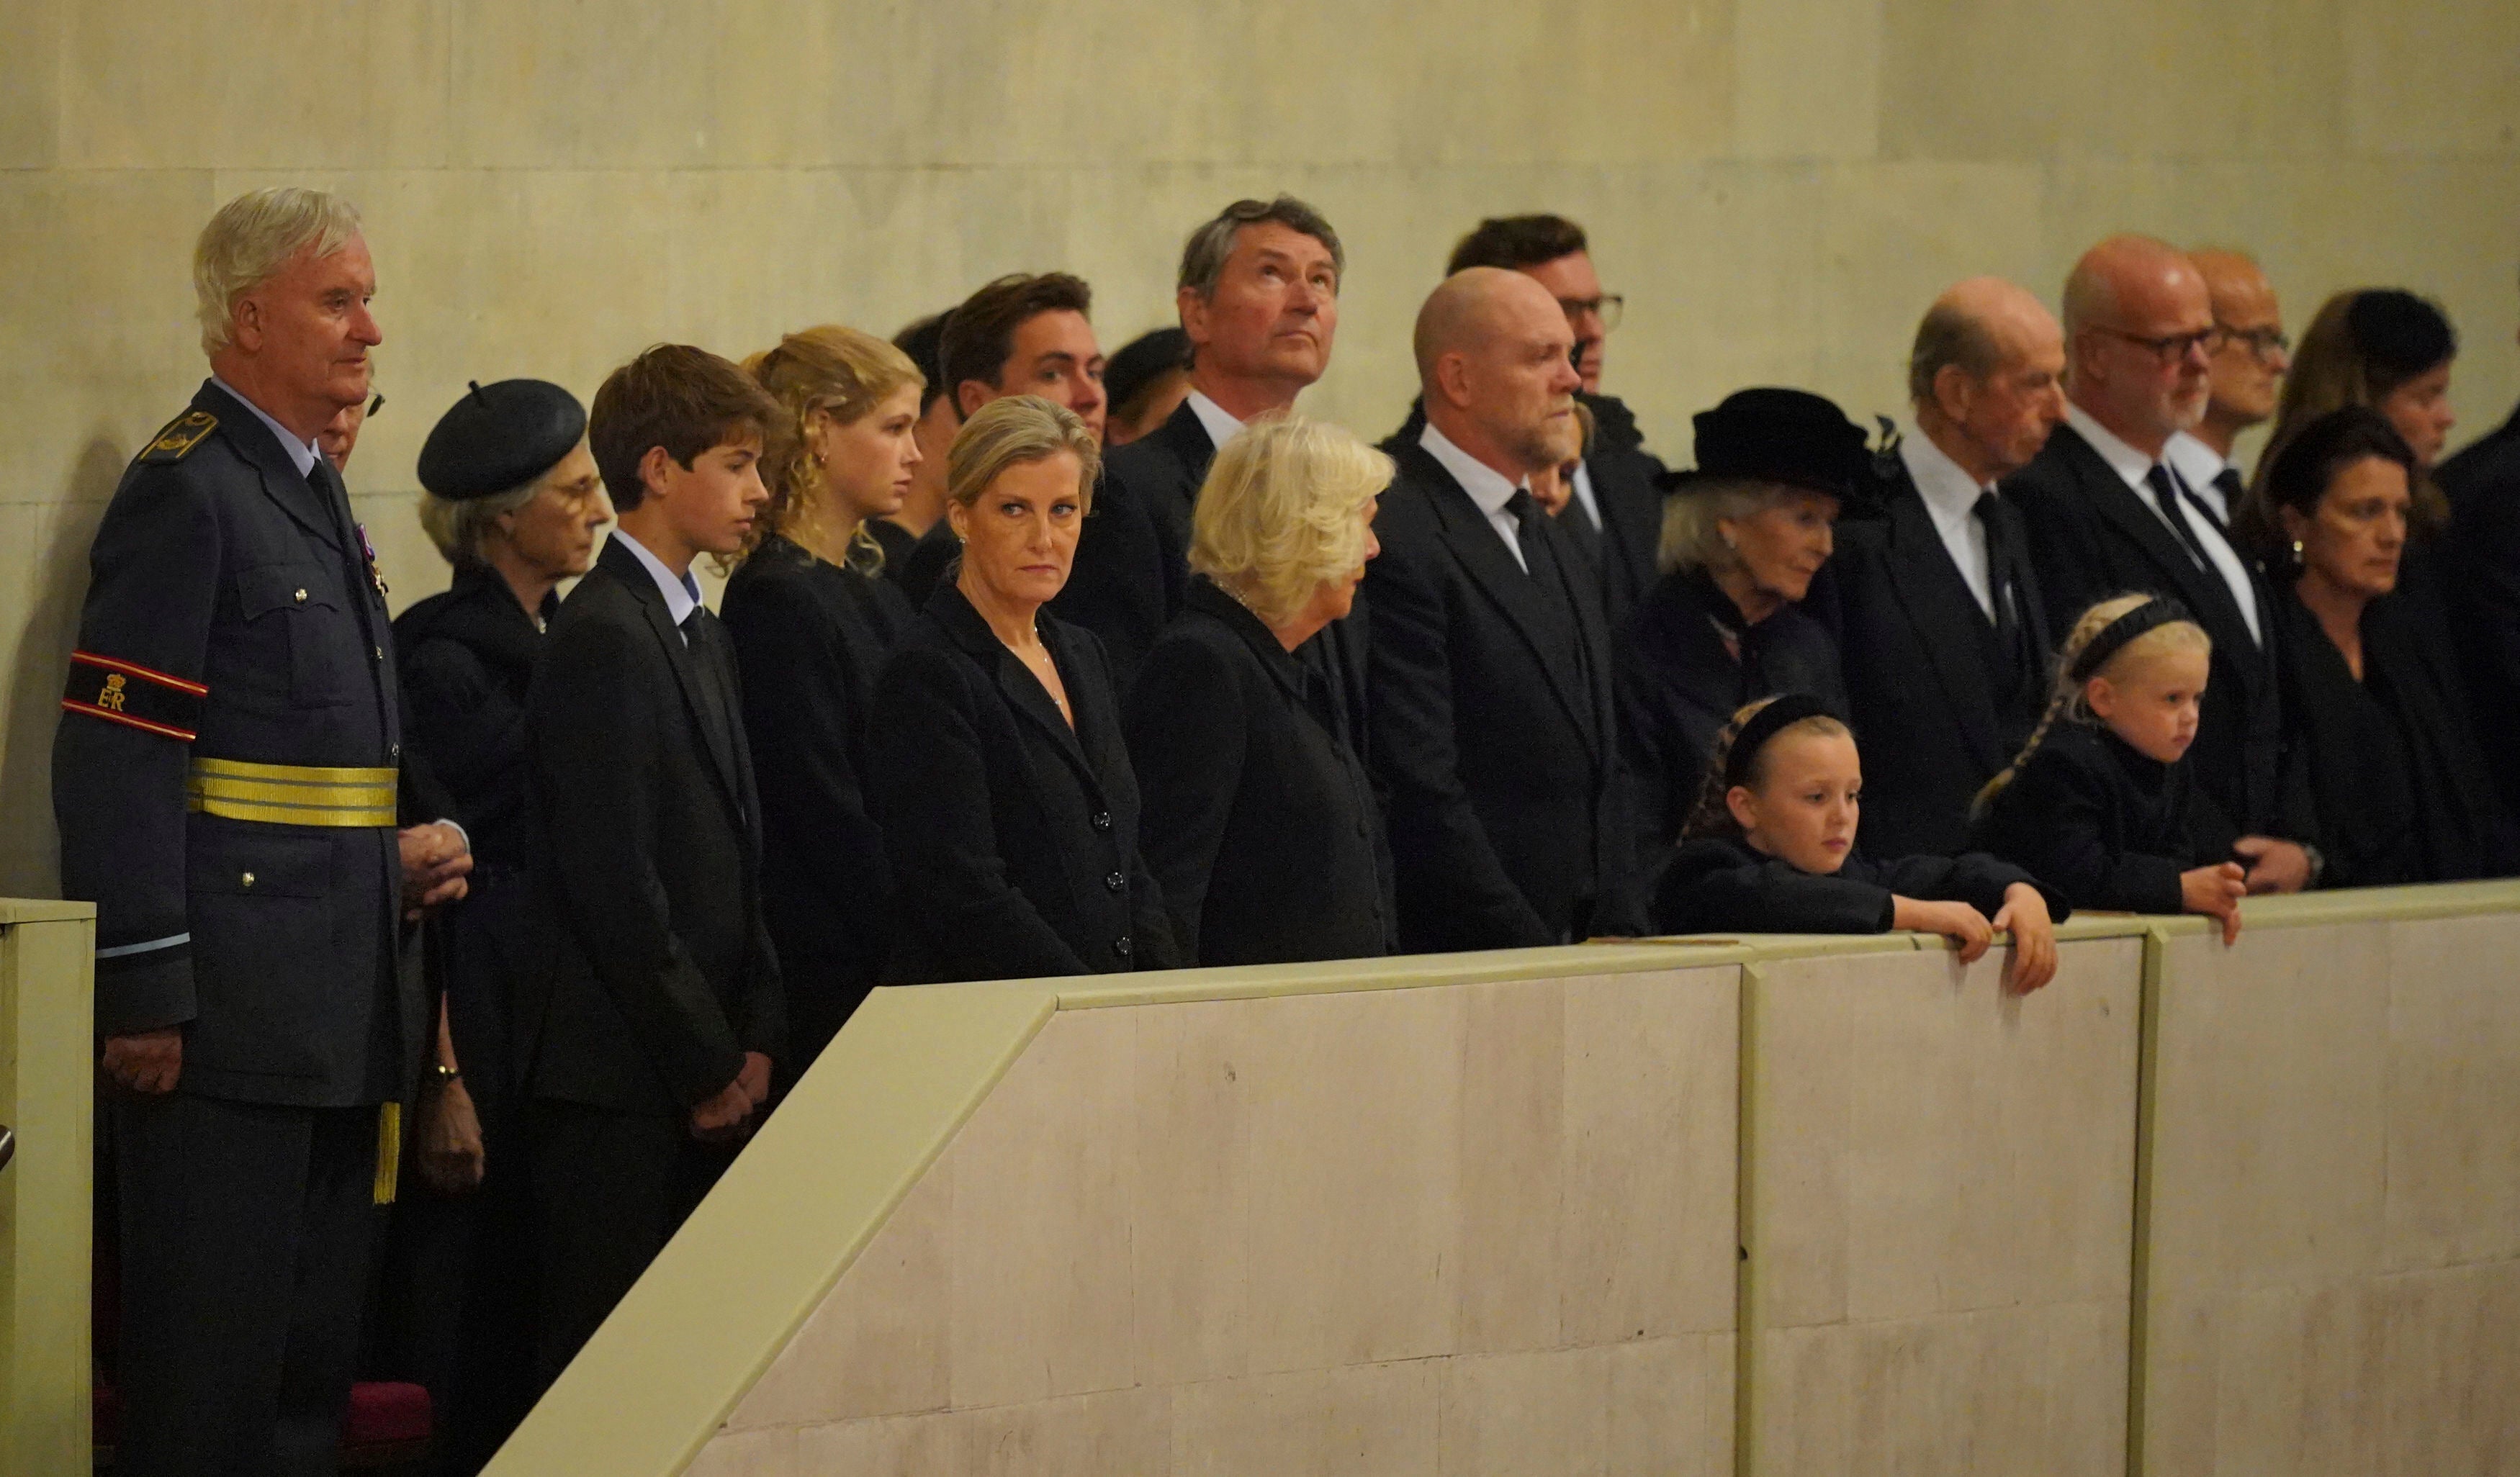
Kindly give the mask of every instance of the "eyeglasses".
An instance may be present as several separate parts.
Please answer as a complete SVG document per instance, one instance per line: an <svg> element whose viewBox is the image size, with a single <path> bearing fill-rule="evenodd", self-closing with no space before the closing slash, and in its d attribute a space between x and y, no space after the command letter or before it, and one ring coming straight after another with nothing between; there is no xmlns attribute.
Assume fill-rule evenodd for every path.
<svg viewBox="0 0 2520 1477"><path fill-rule="evenodd" d="M2254 357L2264 361L2279 353L2288 353L2291 347L2289 336L2278 328L2271 326L2248 330L2242 330L2217 325L2226 344L2244 345Z"/></svg>
<svg viewBox="0 0 2520 1477"><path fill-rule="evenodd" d="M1571 324L1588 313L1598 317L1604 332L1615 330L1623 317L1624 297L1619 294L1605 294L1588 299L1558 298L1558 304Z"/></svg>
<svg viewBox="0 0 2520 1477"><path fill-rule="evenodd" d="M2219 326L2190 334L2154 337L2147 337L2105 326L2096 326L2094 330L2149 351L2157 361L2165 365L2180 362L2192 350L2200 349L2208 359L2222 348L2229 336L2228 331Z"/></svg>

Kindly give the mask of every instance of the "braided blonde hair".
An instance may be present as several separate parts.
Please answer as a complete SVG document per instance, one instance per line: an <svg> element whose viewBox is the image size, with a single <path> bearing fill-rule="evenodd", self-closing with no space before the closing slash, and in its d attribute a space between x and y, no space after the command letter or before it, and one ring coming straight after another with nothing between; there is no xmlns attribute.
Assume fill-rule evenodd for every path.
<svg viewBox="0 0 2520 1477"><path fill-rule="evenodd" d="M2058 654L2049 701L2018 756L1981 789L1971 805L1971 818L1981 816L2034 756L2057 721L2088 725L2093 722L2086 694L2091 677L2121 678L2132 665L2175 651L2197 650L2211 654L2211 637L2193 620L2171 620L2138 635L2109 656L2099 669L2079 681L2073 675L2083 651L2112 623L2155 599L2147 594L2126 594L2102 601L2086 609L2073 625Z"/></svg>
<svg viewBox="0 0 2520 1477"><path fill-rule="evenodd" d="M1695 803L1679 835L1682 842L1701 837L1736 839L1743 833L1728 803L1730 787L1725 782L1732 747L1747 723L1778 697L1769 695L1738 707L1711 744L1708 763ZM1779 739L1798 735L1852 737L1844 723L1825 714L1817 714L1785 725L1771 736L1744 778L1753 789L1766 780L1766 755Z"/></svg>

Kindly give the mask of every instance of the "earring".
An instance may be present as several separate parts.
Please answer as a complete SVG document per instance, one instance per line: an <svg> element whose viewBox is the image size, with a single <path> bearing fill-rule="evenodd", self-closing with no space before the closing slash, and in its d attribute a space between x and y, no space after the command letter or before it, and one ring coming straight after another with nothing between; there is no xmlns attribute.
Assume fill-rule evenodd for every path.
<svg viewBox="0 0 2520 1477"><path fill-rule="evenodd" d="M2305 560L2304 543L2296 538L2291 544L2290 549L2294 562L2297 566L2303 564Z"/></svg>

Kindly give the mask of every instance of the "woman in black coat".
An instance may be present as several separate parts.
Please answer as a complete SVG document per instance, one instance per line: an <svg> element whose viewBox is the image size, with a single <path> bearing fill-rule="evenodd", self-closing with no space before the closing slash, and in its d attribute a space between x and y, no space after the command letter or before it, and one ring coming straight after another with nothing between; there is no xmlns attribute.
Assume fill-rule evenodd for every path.
<svg viewBox="0 0 2520 1477"><path fill-rule="evenodd" d="M915 434L922 377L899 348L852 329L827 325L790 335L749 367L790 417L764 464L771 496L756 523L760 533L728 581L722 611L742 679L743 712L763 816L763 908L786 986L794 1075L801 1075L878 981L893 941L896 905L889 862L865 793L868 730L877 676L913 615L897 587L880 575L884 558L872 533L878 519L899 507L921 458Z"/></svg>
<svg viewBox="0 0 2520 1477"><path fill-rule="evenodd" d="M2277 601L2276 640L2285 712L2305 748L2327 887L2462 879L2506 874L2513 864L2510 828L2480 751L2443 630L2400 589L2417 459L2380 412L2350 406L2311 421L2277 451L2261 484L2271 514L2290 546L2291 586Z"/></svg>
<svg viewBox="0 0 2520 1477"><path fill-rule="evenodd" d="M1108 660L1096 638L1042 609L1065 582L1101 455L1094 434L1070 412L1036 396L1012 396L987 404L968 421L950 449L948 516L964 547L958 569L912 624L878 681L869 745L872 791L898 891L903 925L885 978L897 982L1035 978L1172 967L1178 962L1162 898L1138 847L1140 797L1124 743Z"/></svg>
<svg viewBox="0 0 2520 1477"><path fill-rule="evenodd" d="M467 896L428 924L428 940L443 990L435 1069L426 1075L414 1141L420 1182L398 1198L385 1250L378 1344L409 1359L395 1370L428 1385L438 1410L439 1446L450 1470L476 1470L520 1420L532 1399L531 1243L510 1030L511 1001L544 960L530 877L545 856L531 782L524 698L562 580L586 573L610 508L583 435L586 414L565 388L537 380L506 380L471 389L434 426L419 456L423 526L455 570L451 589L414 604L394 623L404 720L404 765L466 829L473 859Z"/></svg>
<svg viewBox="0 0 2520 1477"><path fill-rule="evenodd" d="M1152 646L1129 705L1129 748L1145 798L1143 843L1186 962L1225 964L1374 957L1397 948L1391 872L1378 806L1363 759L1343 737L1333 694L1297 652L1332 621L1349 614L1366 562L1378 551L1370 527L1378 495L1394 474L1390 460L1338 428L1293 417L1254 425L1218 452L1197 498L1186 607Z"/></svg>
<svg viewBox="0 0 2520 1477"><path fill-rule="evenodd" d="M1826 627L1798 607L1833 549L1832 526L1844 505L1871 495L1866 435L1824 398L1788 388L1741 390L1696 420L1697 470L1672 481L1658 559L1664 577L1634 612L1615 656L1621 742L1641 792L1639 806L1649 852L1670 846L1688 819L1716 736L1743 704L1761 697L1791 693L1815 696L1841 713L1848 707L1837 645Z"/></svg>

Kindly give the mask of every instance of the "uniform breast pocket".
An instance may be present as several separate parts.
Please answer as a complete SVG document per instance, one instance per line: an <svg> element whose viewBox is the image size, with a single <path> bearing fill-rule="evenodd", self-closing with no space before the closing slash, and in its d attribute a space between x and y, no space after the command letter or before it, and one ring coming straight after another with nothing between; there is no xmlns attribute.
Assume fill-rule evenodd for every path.
<svg viewBox="0 0 2520 1477"><path fill-rule="evenodd" d="M322 565L311 562L287 562L247 567L238 575L241 609L249 630L269 644L287 648L292 701L299 706L320 707L348 702L359 695L367 663L356 612L339 592L338 576L328 579Z"/></svg>

